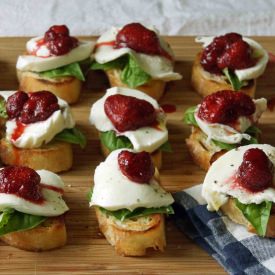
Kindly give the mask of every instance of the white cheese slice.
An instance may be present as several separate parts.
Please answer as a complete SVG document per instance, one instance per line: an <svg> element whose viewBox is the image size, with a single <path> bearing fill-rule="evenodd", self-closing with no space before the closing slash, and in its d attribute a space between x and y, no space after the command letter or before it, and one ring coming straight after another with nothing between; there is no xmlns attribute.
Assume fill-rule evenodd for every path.
<svg viewBox="0 0 275 275"><path fill-rule="evenodd" d="M94 48L95 42L91 41L79 41L79 45L68 53L63 55L57 56L43 57L32 55L22 55L18 58L16 66L18 70L26 71L41 72L57 68L76 62L84 60L90 56ZM32 44L43 37L37 37L32 39L27 43L29 50L32 49ZM47 51L42 48L40 55L47 55Z"/></svg>
<svg viewBox="0 0 275 275"><path fill-rule="evenodd" d="M270 145L264 144L253 144L251 145L243 146L229 151L214 162L207 173L206 177L205 177L202 189L202 196L207 202L209 211L218 210L221 206L227 202L229 196L236 198L243 204L249 204L254 203L259 204L265 201L270 201L275 203L275 191L274 187L267 188L263 191L254 193L250 192L245 189L234 183L234 177L237 171L243 160L243 156L246 151L251 148L258 148L263 150L275 166L275 148ZM275 182L275 175L273 182Z"/></svg>
<svg viewBox="0 0 275 275"><path fill-rule="evenodd" d="M90 116L90 122L101 132L112 131L110 130L116 131L118 136L120 135L125 136L130 140L133 145L134 150L137 152L143 151L152 152L159 148L163 144L168 140L168 131L166 127L166 120L165 116L162 112L158 112L157 119L160 123L160 130L152 127L143 127L133 131L129 131L123 132L118 133L111 121L107 116L104 110L104 103L107 98L112 95L119 94L127 96L132 96L141 99L145 100L152 104L155 109L159 110L160 108L156 100L145 94L137 90L126 88L118 87L114 87L107 90L106 94L100 99L94 103L91 109Z"/></svg>
<svg viewBox="0 0 275 275"><path fill-rule="evenodd" d="M253 100L255 104L256 109L251 119L243 116L238 118L237 124L239 129L237 130L230 126L218 123L209 123L203 120L198 117L198 107L195 113L195 119L199 127L207 136L209 142L211 139L229 144L235 144L240 143L243 138L249 140L251 139L250 135L243 133L253 124L251 123L256 123L262 114L267 108L267 101L264 97L259 99Z"/></svg>
<svg viewBox="0 0 275 275"><path fill-rule="evenodd" d="M69 210L69 209L62 197L62 194L58 192L46 188L42 188L41 191L44 200L41 204L39 203L35 203L31 202L13 194L0 193L0 211L6 208L12 208L20 212L33 215L44 216L48 217L61 215ZM60 188L62 191L64 188L64 184L59 176L49 171L45 170L40 170L36 171L40 176L41 178L41 183L50 186Z"/></svg>
<svg viewBox="0 0 275 275"><path fill-rule="evenodd" d="M62 99L58 98L58 103L60 107L60 110L55 111L50 117L43 121L36 122L34 123L26 124L25 128L22 134L18 139L14 140L13 141L12 136L17 127L16 119L11 119L6 122L6 136L7 140L11 142L15 146L19 148L38 148L45 144L49 143L54 137L58 133L67 128L72 128L76 125L70 108L68 104ZM4 91L0 93L1 97L2 96L6 99L17 91Z"/></svg>
<svg viewBox="0 0 275 275"><path fill-rule="evenodd" d="M131 211L139 207L152 208L156 208L171 205L174 200L171 194L164 190L154 178L150 180L149 184L142 184L131 181L125 176L124 176L120 170L117 159L120 152L125 149L114 151L95 169L93 195L89 206L99 206L112 211L125 208Z"/></svg>
<svg viewBox="0 0 275 275"><path fill-rule="evenodd" d="M257 78L264 73L267 64L269 59L268 53L259 43L252 39L245 37L242 39L248 43L259 58L257 62L254 66L249 68L236 70L234 71L240 81L255 79ZM201 36L203 37L198 37L194 40L199 43L202 43L204 48L211 44L213 40L216 37L212 36L207 37L205 36Z"/></svg>
<svg viewBox="0 0 275 275"><path fill-rule="evenodd" d="M180 74L173 72L174 65L172 61L168 59L161 56L138 53L131 49L127 48L114 49L112 45L102 45L97 47L94 55L95 59L98 63L103 64L116 59L126 54L132 54L135 58L140 67L154 79L160 79L164 81L177 80L183 78ZM111 29L106 32L98 39L97 44L104 42L114 41L118 32L121 29L112 27ZM171 49L163 39L159 36L160 43L163 49L164 49L172 56L174 55Z"/></svg>

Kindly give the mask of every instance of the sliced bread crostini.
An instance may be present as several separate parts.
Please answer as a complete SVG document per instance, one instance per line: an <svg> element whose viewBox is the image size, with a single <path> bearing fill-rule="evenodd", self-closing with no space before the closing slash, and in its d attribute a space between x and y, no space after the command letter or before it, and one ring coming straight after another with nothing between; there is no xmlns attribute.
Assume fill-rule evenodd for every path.
<svg viewBox="0 0 275 275"><path fill-rule="evenodd" d="M275 195L274 180L275 148L266 144L252 144L237 148L226 153L213 163L206 175L203 183L202 194L207 203L207 207L209 211L218 211L219 209L234 222L246 227L247 231L251 232L263 237L275 238L275 214L274 209Z"/></svg>
<svg viewBox="0 0 275 275"><path fill-rule="evenodd" d="M72 143L78 144L83 147L85 146L85 136L75 127L75 123L69 105L64 101L58 98L53 94L47 91L43 91L32 93L26 93L21 90L16 92L0 92L5 99L2 105L1 115L5 116L6 121L5 126L5 133L0 142L0 156L4 164L9 165L22 165L27 166L33 169L45 169L54 172L59 172L69 170L72 166L73 160Z"/></svg>
<svg viewBox="0 0 275 275"><path fill-rule="evenodd" d="M167 81L178 80L182 78L180 74L174 72L174 54L168 43L161 38L156 30L147 28L139 23L130 23L121 28L117 28L113 27L105 33L97 40L94 53L95 61L90 68L97 70L104 70L108 76L111 87L123 87L134 88L142 91L157 100L161 98L164 93Z"/></svg>
<svg viewBox="0 0 275 275"><path fill-rule="evenodd" d="M249 38L243 37L239 34L235 33L229 33L224 35L215 37L198 37L195 42L203 43L203 50L199 53L196 56L192 69L191 83L193 87L200 95L204 97L220 90L232 90L241 91L254 98L256 89L256 79L264 73L268 60L268 53L259 43Z"/></svg>
<svg viewBox="0 0 275 275"><path fill-rule="evenodd" d="M265 98L253 99L241 92L223 90L210 95L204 98L201 104L189 108L185 111L184 120L186 124L192 125L192 130L191 134L186 140L187 147L195 163L203 169L207 171L213 162L223 154L228 151L243 145L254 143L258 143L260 131L256 126L260 117L267 107L267 102Z"/></svg>
<svg viewBox="0 0 275 275"><path fill-rule="evenodd" d="M2 217L0 223L0 239L7 244L24 250L33 251L44 251L58 248L65 245L67 238L64 213L68 211L68 208L62 197L64 190L64 184L60 177L50 171L44 170L34 170L30 168L21 166L9 166L0 169L0 216Z"/></svg>
<svg viewBox="0 0 275 275"><path fill-rule="evenodd" d="M157 168L160 169L162 164L162 151L171 151L168 141L168 131L166 127L166 115L157 102L157 101L146 94L140 91L127 88L118 87L114 87L107 90L106 94L92 105L90 116L90 123L95 126L99 133L102 151L106 157L111 151L122 148L130 148L137 152L145 151L151 154Z"/></svg>
<svg viewBox="0 0 275 275"><path fill-rule="evenodd" d="M94 185L91 194L90 206L94 206L100 229L110 244L114 246L117 253L124 256L141 256L146 255L147 249L151 248L162 251L166 245L164 214L173 214L173 209L171 205L174 201L170 193L168 193L160 186L158 172L153 163L150 154L146 152L136 153L128 149L121 149L112 152L95 170L94 179Z"/></svg>
<svg viewBox="0 0 275 275"><path fill-rule="evenodd" d="M24 91L30 91L34 92L44 90L50 91L70 104L77 102L79 98L83 81L85 81L85 74L91 63L91 59L90 57L94 46L94 42L86 41L81 41L74 37L70 37L69 29L64 25L54 25L47 30L43 36L33 38L28 41L26 45L27 53L18 57L16 66L17 70L17 75L19 83L19 88Z"/></svg>

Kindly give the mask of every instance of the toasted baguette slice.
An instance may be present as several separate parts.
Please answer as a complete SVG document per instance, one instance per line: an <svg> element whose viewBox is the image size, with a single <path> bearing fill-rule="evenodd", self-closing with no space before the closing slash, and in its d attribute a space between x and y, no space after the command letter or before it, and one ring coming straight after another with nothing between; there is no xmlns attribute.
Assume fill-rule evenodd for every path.
<svg viewBox="0 0 275 275"><path fill-rule="evenodd" d="M68 171L72 166L73 158L72 147L70 143L58 141L55 141L45 145L40 148L30 149L21 149L14 146L3 137L0 142L0 156L4 164L9 165L21 165L29 167L35 170L43 169L55 172Z"/></svg>
<svg viewBox="0 0 275 275"><path fill-rule="evenodd" d="M256 230L255 229L251 223L247 220L241 211L236 205L233 198L230 198L221 208L222 212L226 215L234 222L245 226L249 232L251 232L257 234ZM271 213L267 227L266 233L265 237L274 238L275 238L275 214L271 212Z"/></svg>
<svg viewBox="0 0 275 275"><path fill-rule="evenodd" d="M160 170L162 166L162 152L159 150L157 150L152 153L151 154L152 160L155 166L158 170ZM102 154L103 154L105 158L106 157L110 154L110 150L101 142L101 148Z"/></svg>
<svg viewBox="0 0 275 275"><path fill-rule="evenodd" d="M204 70L200 63L201 53L197 54L197 55L192 68L191 83L194 89L203 97L214 93L221 90L233 90L232 86L224 81L219 82L214 79L210 79L205 76L208 73L204 71ZM240 91L241 91L253 98L255 96L256 84L256 79L249 81L249 84L241 89Z"/></svg>
<svg viewBox="0 0 275 275"><path fill-rule="evenodd" d="M165 220L163 214L154 214L149 216L121 222L112 217L108 216L104 213L96 206L95 210L101 232L102 232L110 244L115 247L116 252L120 255L127 256L145 256L147 248L153 248L157 250L163 251L166 245L165 232Z"/></svg>
<svg viewBox="0 0 275 275"><path fill-rule="evenodd" d="M166 82L165 82L161 80L151 80L147 83L142 85L135 88L136 89L141 91L147 94L153 98L158 101L162 96L164 93L166 85ZM122 87L129 87L121 81L120 76L121 70L116 69L112 69L106 71L111 87L117 87L115 86Z"/></svg>
<svg viewBox="0 0 275 275"><path fill-rule="evenodd" d="M66 229L64 218L63 214L62 216L47 219L40 225L32 229L27 230L23 231L9 233L5 235L0 237L1 240L11 246L30 251L44 251L58 248L64 246L66 243L67 238Z"/></svg>
<svg viewBox="0 0 275 275"><path fill-rule="evenodd" d="M192 127L192 131L191 134L186 140L187 147L192 157L192 158L196 164L206 171L208 170L212 163L226 152L226 150L220 150L219 148L209 145L206 141L206 137L204 133L198 128L196 127Z"/></svg>
<svg viewBox="0 0 275 275"><path fill-rule="evenodd" d="M70 104L76 103L79 98L82 85L82 82L78 79L72 76L69 76L52 79L40 77L38 73L17 70L17 75L19 82L19 89L30 92L34 92L44 90L49 91L53 93L60 98L64 100Z"/></svg>

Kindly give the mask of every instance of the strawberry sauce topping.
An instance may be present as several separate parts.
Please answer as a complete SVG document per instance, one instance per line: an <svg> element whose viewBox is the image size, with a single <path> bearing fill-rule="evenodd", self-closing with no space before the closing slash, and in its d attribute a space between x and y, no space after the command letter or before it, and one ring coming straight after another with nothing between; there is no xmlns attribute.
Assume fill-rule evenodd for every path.
<svg viewBox="0 0 275 275"><path fill-rule="evenodd" d="M161 47L159 39L157 35L154 31L148 29L139 23L131 23L124 26L117 34L115 43L114 47L115 49L126 48L124 47L130 48L137 52L146 54L151 55L159 55L168 58L169 60L173 60L173 57Z"/></svg>
<svg viewBox="0 0 275 275"><path fill-rule="evenodd" d="M43 45L46 45L50 52L50 55L57 56L66 54L72 50L74 48L78 46L78 41L75 37L71 37L69 31L68 27L65 25L55 25L51 27L50 27L48 31L45 32L44 37L43 39L39 40L36 44L37 48L32 54L36 55L37 50Z"/></svg>
<svg viewBox="0 0 275 275"><path fill-rule="evenodd" d="M255 111L255 105L252 99L247 95L241 92L235 92L228 90L223 90L207 96L203 100L199 108L198 113L199 118L210 123L230 124L235 122L241 116L248 116L252 115Z"/></svg>
<svg viewBox="0 0 275 275"><path fill-rule="evenodd" d="M32 202L37 203L42 203L44 199L43 199L39 185L41 180L39 174L34 170L30 168L26 167L13 166L9 166L4 168L0 170L0 193L13 194L17 196Z"/></svg>
<svg viewBox="0 0 275 275"><path fill-rule="evenodd" d="M135 153L124 150L119 153L118 157L118 161L119 167L121 171L128 179L137 183L147 183L147 185L152 177L153 177L155 170L153 162L152 162L150 154L146 152Z"/></svg>
<svg viewBox="0 0 275 275"><path fill-rule="evenodd" d="M252 192L258 192L263 191L273 185L274 166L265 153L261 149L253 148L246 151L243 157L242 163L238 169L236 177L237 183L244 188Z"/></svg>
<svg viewBox="0 0 275 275"><path fill-rule="evenodd" d="M16 119L17 126L12 136L12 140L17 140L21 136L24 131L26 124L34 123L39 121L43 121L50 117L54 112L60 109L57 98L55 95L50 92L46 91L41 91L33 93L26 93L22 91L18 91L9 97L7 100L6 108L9 119Z"/></svg>
<svg viewBox="0 0 275 275"><path fill-rule="evenodd" d="M112 95L107 98L104 104L104 109L107 116L111 121L114 126L119 132L123 132L131 130L135 130L139 128L152 125L156 123L156 111L151 103L145 100L143 100L130 96L120 95Z"/></svg>
<svg viewBox="0 0 275 275"><path fill-rule="evenodd" d="M215 37L211 44L210 44L203 50L200 63L205 70L211 73L216 74L222 74L222 70L225 68L228 68L233 71L238 69L242 69L251 67L255 65L256 61L252 56L252 50L248 43L243 40L241 35L236 33L229 33L222 36Z"/></svg>

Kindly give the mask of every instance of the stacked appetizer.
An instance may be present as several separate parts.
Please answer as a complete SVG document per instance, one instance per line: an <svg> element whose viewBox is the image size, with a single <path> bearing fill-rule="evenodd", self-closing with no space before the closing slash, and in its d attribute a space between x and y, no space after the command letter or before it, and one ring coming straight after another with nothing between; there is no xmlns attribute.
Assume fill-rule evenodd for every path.
<svg viewBox="0 0 275 275"><path fill-rule="evenodd" d="M149 153L145 152L135 153L131 150L122 149L114 151L96 168L94 176L94 185L91 197L90 206L95 206L98 221L100 229L110 244L113 245L118 253L125 256L141 256L146 254L146 248L152 248L163 251L166 244L165 237L164 214L172 214L173 212L171 205L174 201L171 195L162 189L159 184L158 173L154 166Z"/></svg>
<svg viewBox="0 0 275 275"><path fill-rule="evenodd" d="M75 123L69 105L64 101L58 98L50 92L46 91L41 91L33 93L26 93L21 90L16 92L0 92L4 98L1 102L0 107L0 117L6 121L4 131L5 133L0 142L0 156L4 164L11 165L23 165L35 169L44 169L56 172L65 171L71 168L73 157L71 144L75 143L85 147L85 138L81 132L75 128Z"/></svg>
<svg viewBox="0 0 275 275"><path fill-rule="evenodd" d="M21 90L35 92L33 91L47 90L52 92L69 103L75 103L79 97L82 83L85 79L85 74L84 70L88 68L91 62L90 56L92 52L94 44L93 42L84 41L80 41L74 37L70 37L69 29L64 25L56 25L49 28L49 30L42 36L33 38L27 42L26 46L27 54L19 56L16 67L19 82Z"/></svg>
<svg viewBox="0 0 275 275"><path fill-rule="evenodd" d="M252 99L247 95L241 92L223 90L207 96L203 100L201 104L190 108L185 112L184 119L185 123L192 125L192 132L189 138L186 139L188 149L195 163L207 171L213 161L226 152L239 146L254 143L258 143L258 136L260 131L255 125L260 117L267 107L267 102L265 98L256 99Z"/></svg>
<svg viewBox="0 0 275 275"><path fill-rule="evenodd" d="M274 210L275 194L274 182L275 148L269 145L263 144L261 145L249 145L240 147L237 149L229 151L213 163L206 176L203 184L202 195L206 200L208 205L208 210L213 211L220 209L231 219L235 222L246 226L248 231L253 232L264 237L275 237L275 214Z"/></svg>
<svg viewBox="0 0 275 275"><path fill-rule="evenodd" d="M173 71L174 65L174 55L168 44L161 38L156 30L152 30L145 27L139 23L126 24L123 28L117 28L113 27L101 36L96 43L94 55L95 60L91 68L95 70L104 70L108 77L112 87L117 86L123 87L136 88L146 93L158 101L162 97L165 87L165 83L169 81L181 79L181 75Z"/></svg>
<svg viewBox="0 0 275 275"><path fill-rule="evenodd" d="M138 152L145 151L151 153L155 164L159 170L162 163L162 151L170 151L170 146L168 142L168 132L166 126L166 118L165 114L158 104L157 101L140 91L126 88L114 87L107 90L106 94L92 105L90 116L90 122L95 126L99 133L103 153L106 157L111 151L121 148L131 148Z"/></svg>
<svg viewBox="0 0 275 275"><path fill-rule="evenodd" d="M42 170L36 171L30 168L15 166L8 166L10 167L1 168L0 173L0 239L10 245L21 249L33 251L42 251L57 248L66 244L66 229L63 214L69 209L62 198L64 185L60 177L50 171Z"/></svg>
<svg viewBox="0 0 275 275"><path fill-rule="evenodd" d="M217 91L226 89L229 90L240 90L253 97L255 93L256 85L256 80L265 70L268 60L268 53L255 41L249 38L243 37L239 34L235 33L229 33L222 36L214 37L201 37L196 39L196 42L203 43L204 50L197 55L197 56L193 66L191 82L195 90L202 96L206 96Z"/></svg>

